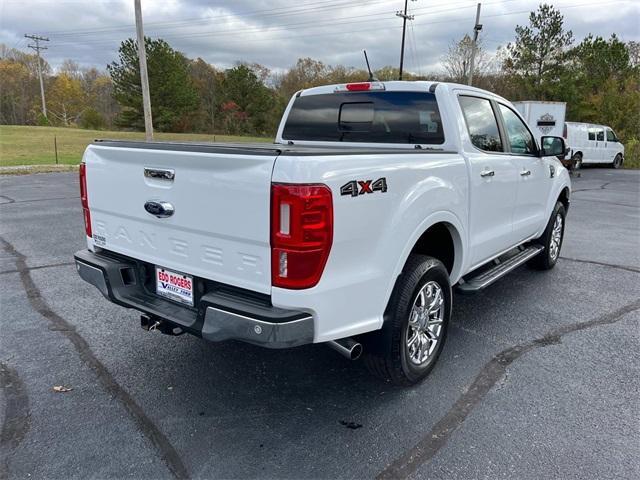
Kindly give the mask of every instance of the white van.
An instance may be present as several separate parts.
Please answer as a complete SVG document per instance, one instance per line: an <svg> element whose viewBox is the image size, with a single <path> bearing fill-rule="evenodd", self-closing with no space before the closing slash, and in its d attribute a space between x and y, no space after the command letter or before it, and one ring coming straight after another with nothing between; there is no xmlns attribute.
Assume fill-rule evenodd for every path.
<svg viewBox="0 0 640 480"><path fill-rule="evenodd" d="M583 164L587 164L606 163L615 168L621 167L624 159L624 146L618 139L616 135L611 128L607 126L584 123L570 122L565 122L564 131L563 135L566 140L566 144L569 149L569 155L575 162L575 168L579 168Z"/></svg>

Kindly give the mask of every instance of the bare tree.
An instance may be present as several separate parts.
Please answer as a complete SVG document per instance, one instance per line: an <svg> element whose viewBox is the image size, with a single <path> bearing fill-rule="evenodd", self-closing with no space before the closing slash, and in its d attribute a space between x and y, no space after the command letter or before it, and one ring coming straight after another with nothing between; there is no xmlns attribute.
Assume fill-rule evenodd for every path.
<svg viewBox="0 0 640 480"><path fill-rule="evenodd" d="M79 64L71 59L65 59L62 63L58 69L58 73L65 73L70 77L76 79L81 79L83 75Z"/></svg>
<svg viewBox="0 0 640 480"><path fill-rule="evenodd" d="M473 40L469 35L465 34L463 38L458 41L452 42L442 60L443 65L451 81L461 83L465 82L469 73L470 62L473 50ZM482 39L479 39L476 46L476 51L474 71L474 76L479 78L486 74L490 64L490 58L484 48Z"/></svg>

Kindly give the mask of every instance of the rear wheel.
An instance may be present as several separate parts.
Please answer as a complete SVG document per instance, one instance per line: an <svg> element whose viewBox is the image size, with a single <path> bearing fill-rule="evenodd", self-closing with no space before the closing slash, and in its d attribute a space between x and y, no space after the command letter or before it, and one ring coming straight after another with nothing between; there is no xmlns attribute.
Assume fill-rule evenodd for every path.
<svg viewBox="0 0 640 480"><path fill-rule="evenodd" d="M538 238L535 242L543 246L544 250L539 253L536 257L529 261L529 265L534 268L541 270L548 270L554 267L559 257L563 240L566 215L566 210L564 206L561 202L557 202L544 232L542 236Z"/></svg>
<svg viewBox="0 0 640 480"><path fill-rule="evenodd" d="M621 167L623 163L623 158L621 154L617 154L612 164L611 165L612 168L617 169Z"/></svg>
<svg viewBox="0 0 640 480"><path fill-rule="evenodd" d="M444 345L451 309L451 289L447 271L442 262L434 258L422 255L411 255L398 279L387 310L384 340L382 351L375 353L368 353L365 347L365 361L370 371L380 377L397 385L412 385L424 379L434 366Z"/></svg>

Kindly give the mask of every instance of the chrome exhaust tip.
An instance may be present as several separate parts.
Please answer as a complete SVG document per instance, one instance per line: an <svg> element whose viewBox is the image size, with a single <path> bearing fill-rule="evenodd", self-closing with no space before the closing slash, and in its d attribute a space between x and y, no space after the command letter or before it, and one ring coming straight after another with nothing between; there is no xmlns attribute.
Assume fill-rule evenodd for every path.
<svg viewBox="0 0 640 480"><path fill-rule="evenodd" d="M363 348L361 344L350 338L345 338L326 342L329 347L333 349L347 358L351 360L357 360L361 355L363 351Z"/></svg>

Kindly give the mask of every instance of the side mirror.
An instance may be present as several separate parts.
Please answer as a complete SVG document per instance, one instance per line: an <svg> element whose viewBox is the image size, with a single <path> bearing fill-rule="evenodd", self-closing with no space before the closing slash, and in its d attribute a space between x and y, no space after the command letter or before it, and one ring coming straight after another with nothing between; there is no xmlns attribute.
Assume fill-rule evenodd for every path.
<svg viewBox="0 0 640 480"><path fill-rule="evenodd" d="M562 137L550 136L543 136L541 139L541 144L540 157L550 156L554 156L563 157L567 154L567 150L564 139Z"/></svg>

